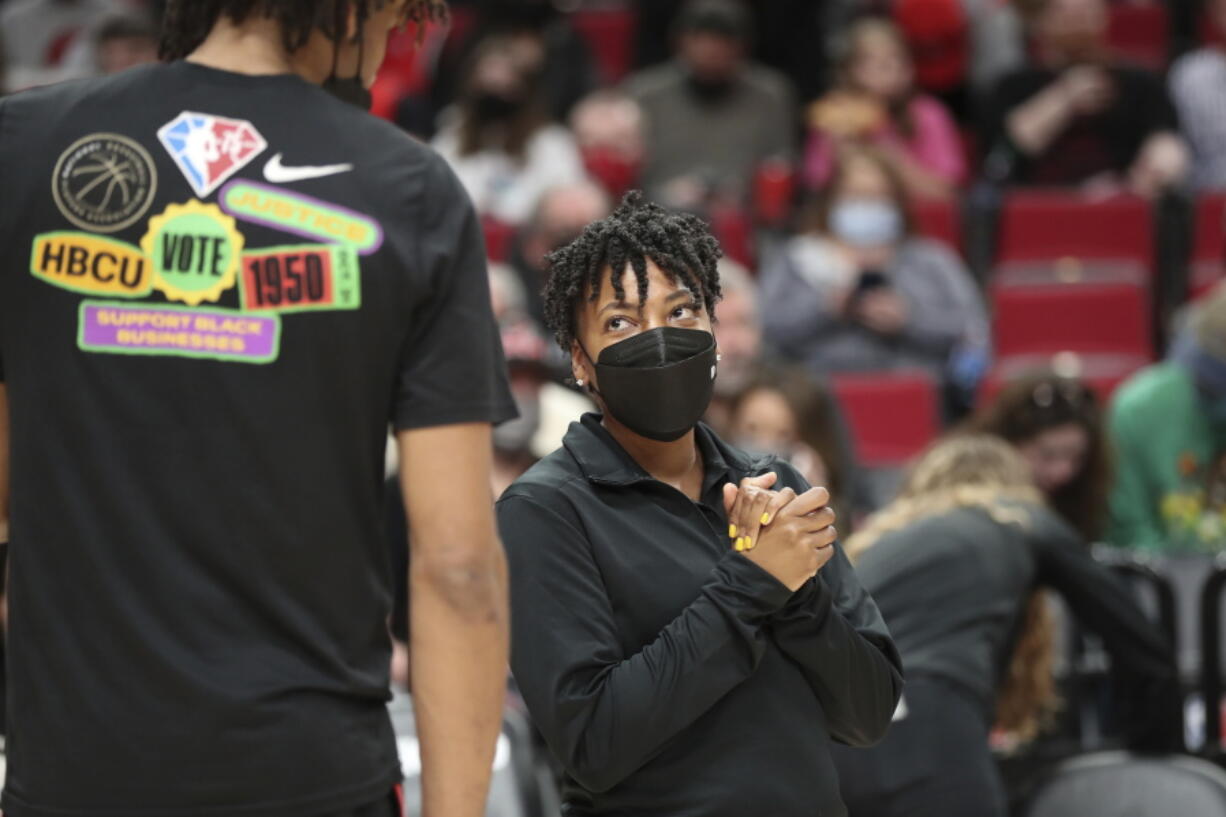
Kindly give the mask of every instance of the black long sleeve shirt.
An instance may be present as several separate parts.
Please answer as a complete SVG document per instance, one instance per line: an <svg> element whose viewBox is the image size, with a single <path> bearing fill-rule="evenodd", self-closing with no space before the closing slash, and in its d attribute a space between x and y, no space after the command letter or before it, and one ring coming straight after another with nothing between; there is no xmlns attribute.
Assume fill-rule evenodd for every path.
<svg viewBox="0 0 1226 817"><path fill-rule="evenodd" d="M859 558L856 571L879 605L901 653L909 678L938 677L960 686L981 700L985 719L991 718L1000 674L1012 653L1017 625L1031 590L1043 586L1059 592L1082 625L1102 639L1116 670L1130 684L1136 711L1128 713L1129 741L1138 748L1173 751L1181 748L1179 686L1172 645L1157 626L1148 621L1121 580L1091 558L1074 531L1045 508L1019 505L1021 524L1001 523L979 508L962 508L935 515L885 535Z"/></svg>
<svg viewBox="0 0 1226 817"><path fill-rule="evenodd" d="M672 817L804 817L845 815L828 747L832 739L859 746L877 741L887 729L902 685L898 655L874 603L859 584L841 549L815 579L794 593L731 547L721 485L772 470L779 474L778 488L808 489L802 477L787 464L770 459L752 460L700 425L696 435L706 474L699 503L649 476L602 428L597 415L588 415L570 427L563 447L540 462L505 493L498 504L499 527L509 555L512 597L512 669L531 714L566 771L567 815L668 815Z"/></svg>

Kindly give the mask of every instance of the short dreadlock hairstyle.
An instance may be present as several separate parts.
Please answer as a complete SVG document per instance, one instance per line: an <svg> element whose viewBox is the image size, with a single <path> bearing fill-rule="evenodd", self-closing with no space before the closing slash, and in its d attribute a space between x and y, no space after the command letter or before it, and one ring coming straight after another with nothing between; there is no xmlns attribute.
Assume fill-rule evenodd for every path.
<svg viewBox="0 0 1226 817"><path fill-rule="evenodd" d="M576 335L576 313L582 297L594 302L598 297L605 268L612 270L611 284L618 299L626 298L621 275L629 263L635 275L640 303L646 302L648 287L647 259L651 259L673 281L680 281L694 293L699 304L710 314L721 295L717 265L722 252L706 223L696 216L668 210L657 204L646 202L641 191L630 191L611 215L588 225L577 239L545 257L551 273L544 293L546 322L563 350L569 352Z"/></svg>
<svg viewBox="0 0 1226 817"><path fill-rule="evenodd" d="M160 54L163 59L172 60L184 58L198 47L223 15L239 23L253 16L273 18L281 25L285 50L292 53L304 46L314 30L319 29L334 40L338 40L343 22L352 8L360 21L365 20L371 12L395 0L168 0L162 27ZM404 23L444 23L448 19L447 0L409 0L404 13Z"/></svg>

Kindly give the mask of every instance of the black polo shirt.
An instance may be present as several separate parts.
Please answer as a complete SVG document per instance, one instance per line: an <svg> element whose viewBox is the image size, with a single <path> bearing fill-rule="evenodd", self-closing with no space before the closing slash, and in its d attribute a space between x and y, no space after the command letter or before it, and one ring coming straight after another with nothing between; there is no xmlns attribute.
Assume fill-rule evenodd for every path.
<svg viewBox="0 0 1226 817"><path fill-rule="evenodd" d="M816 578L794 593L731 547L721 493L724 482L776 470L780 484L800 492L809 487L791 465L769 458L755 460L722 442L704 425L696 433L705 473L701 501L696 502L646 473L590 414L571 426L562 447L541 461L506 492L498 504L500 531L509 553L513 612L512 669L532 715L566 772L565 797L571 817L620 814L717 817L759 814L781 817L845 815L829 753L831 738L855 745L870 744L884 735L901 689L900 661L878 610L856 578L841 549Z"/></svg>

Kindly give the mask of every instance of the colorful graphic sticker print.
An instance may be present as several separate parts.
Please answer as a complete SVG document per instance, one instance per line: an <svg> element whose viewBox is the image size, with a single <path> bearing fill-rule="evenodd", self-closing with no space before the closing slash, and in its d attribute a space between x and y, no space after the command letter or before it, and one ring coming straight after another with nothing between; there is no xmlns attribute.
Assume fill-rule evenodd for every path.
<svg viewBox="0 0 1226 817"><path fill-rule="evenodd" d="M112 233L132 225L145 215L153 200L157 187L157 172L151 156L140 144L125 136L108 133L96 133L84 137L73 143L58 159L52 177L53 198L61 214L76 227L95 232Z"/></svg>
<svg viewBox="0 0 1226 817"><path fill-rule="evenodd" d="M96 301L87 301L80 304L78 346L83 350L96 353L182 357L259 364L274 361L279 354L281 327L280 316L244 313L228 310Z"/></svg>
<svg viewBox="0 0 1226 817"><path fill-rule="evenodd" d="M383 232L378 222L366 216L343 207L300 194L269 186L244 180L235 180L222 189L219 200L224 210L240 219L267 226L314 240L347 245L363 255L376 252L383 243Z"/></svg>
<svg viewBox="0 0 1226 817"><path fill-rule="evenodd" d="M244 241L232 218L224 214L216 205L190 201L184 204L170 204L161 215L151 218L141 245L152 264L154 288L164 293L169 299L195 306L204 301L214 302L236 282Z"/></svg>
<svg viewBox="0 0 1226 817"><path fill-rule="evenodd" d="M318 310L358 309L361 303L359 265L357 254L352 248L338 245L308 245L267 248L248 252L243 255L240 291L243 308L249 310L287 312Z"/></svg>
<svg viewBox="0 0 1226 817"><path fill-rule="evenodd" d="M267 148L267 142L250 121L231 119L202 113L184 112L158 130L158 137L200 199L205 198Z"/></svg>
<svg viewBox="0 0 1226 817"><path fill-rule="evenodd" d="M87 294L131 298L147 296L152 290L152 266L139 247L113 239L81 232L50 232L36 236L31 250L30 269L32 274L50 284L70 290Z"/></svg>

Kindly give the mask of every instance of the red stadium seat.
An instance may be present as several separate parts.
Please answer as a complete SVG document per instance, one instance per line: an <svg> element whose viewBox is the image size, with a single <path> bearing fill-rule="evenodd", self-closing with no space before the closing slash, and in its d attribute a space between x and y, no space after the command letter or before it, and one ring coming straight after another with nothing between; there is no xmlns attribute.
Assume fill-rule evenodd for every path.
<svg viewBox="0 0 1226 817"><path fill-rule="evenodd" d="M1063 351L1131 355L1147 360L1152 359L1152 339L1147 289L1134 283L1121 281L997 286L992 291L996 348L998 358L1030 354L1052 354Z"/></svg>
<svg viewBox="0 0 1226 817"><path fill-rule="evenodd" d="M727 256L750 269L755 269L755 253L752 221L747 213L736 207L715 207L710 214L711 230Z"/></svg>
<svg viewBox="0 0 1226 817"><path fill-rule="evenodd" d="M493 261L505 261L508 257L515 232L514 226L489 217L482 218L482 224L486 247L487 258Z"/></svg>
<svg viewBox="0 0 1226 817"><path fill-rule="evenodd" d="M1050 260L1066 257L1101 259L1133 259L1149 267L1153 262L1154 246L1152 217L1149 203L1138 197L1124 195L1101 199L1088 199L1077 192L1038 190L1011 192L1002 207L998 237L997 258L999 262Z"/></svg>
<svg viewBox="0 0 1226 817"><path fill-rule="evenodd" d="M1169 46L1169 21L1167 9L1159 4L1136 5L1129 3L1117 3L1111 5L1108 29L1108 43L1116 54L1145 67L1156 70L1162 70L1166 63Z"/></svg>
<svg viewBox="0 0 1226 817"><path fill-rule="evenodd" d="M1201 296L1226 275L1226 193L1198 196L1195 207L1194 233L1189 272L1189 297L1194 299Z"/></svg>
<svg viewBox="0 0 1226 817"><path fill-rule="evenodd" d="M573 25L588 43L606 83L613 84L619 82L629 71L632 63L633 37L637 20L631 8L612 8L608 9L595 9L576 12L570 18Z"/></svg>
<svg viewBox="0 0 1226 817"><path fill-rule="evenodd" d="M960 221L959 205L957 201L917 200L911 206L917 232L922 236L943 242L959 252L963 252L963 239Z"/></svg>
<svg viewBox="0 0 1226 817"><path fill-rule="evenodd" d="M1004 386L1010 381L1036 370L1055 371L1066 376L1078 378L1093 390L1101 405L1106 405L1115 389L1125 380L1138 370L1149 363L1147 359L1132 355L1095 354L1081 355L1071 352L1062 352L1055 355L1018 355L1002 361L981 381L977 397L979 405L984 406L991 404Z"/></svg>
<svg viewBox="0 0 1226 817"><path fill-rule="evenodd" d="M832 387L847 419L853 436L859 461L868 467L889 467L903 464L920 452L936 437L940 428L940 415L937 384L924 372L896 372L876 375L839 375L832 378Z"/></svg>

